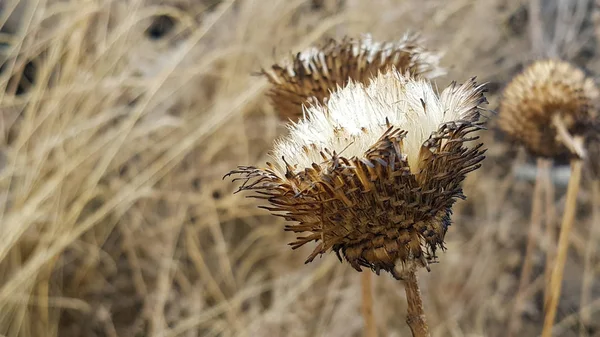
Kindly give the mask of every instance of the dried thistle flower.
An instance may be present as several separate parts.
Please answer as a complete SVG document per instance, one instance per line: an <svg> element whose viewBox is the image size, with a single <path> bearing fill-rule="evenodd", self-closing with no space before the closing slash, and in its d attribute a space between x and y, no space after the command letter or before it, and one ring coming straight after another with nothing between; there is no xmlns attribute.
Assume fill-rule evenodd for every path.
<svg viewBox="0 0 600 337"><path fill-rule="evenodd" d="M375 42L369 34L365 34L361 39L345 38L341 41L331 40L321 48L313 47L299 53L295 57L281 65L275 64L269 69L262 71L272 85L269 95L274 106L282 119L298 120L303 114L302 105L308 103L324 103L331 92L336 89L338 85L343 87L351 80L365 84L380 71L384 71L393 66L402 73L409 71L414 75L421 75L430 79L445 74L439 66L440 55L425 48L422 40L417 34L407 34L397 42Z"/></svg>
<svg viewBox="0 0 600 337"><path fill-rule="evenodd" d="M255 191L254 197L268 200L271 205L265 208L293 223L284 228L289 231L308 234L291 243L293 250L312 241L320 242L305 262L311 262L316 256L333 250L342 261L341 255L359 272L364 265L377 273L381 270L387 271L397 278L396 263L413 261L425 267L435 256L436 250L443 247L444 236L450 223L451 208L457 198L464 198L461 185L466 174L478 168L483 158L482 144L471 146L469 141L478 139L470 133L482 128L479 105L484 102L483 88L472 79L463 85L452 84L438 96L427 80L415 78L393 69L374 78L368 86L352 81L332 94L327 103L310 105L306 109L307 117L289 125L289 134L278 141L271 154L274 160L266 168L240 167L229 174L239 174L244 182L239 190Z"/></svg>
<svg viewBox="0 0 600 337"><path fill-rule="evenodd" d="M577 198L581 177L583 160L586 156L586 140L590 140L598 126L596 103L599 94L594 82L586 77L582 70L567 62L559 60L541 60L533 63L511 81L505 89L500 105L499 127L512 139L524 145L530 153L540 158L552 158L567 153L571 158L571 171L556 253L544 302L546 308L542 336L551 336L555 320L569 243L569 234L575 221ZM529 256L533 246L529 246L526 253ZM520 289L527 280L522 278ZM519 305L516 305L516 316L519 312ZM538 226L537 222L532 222L532 226Z"/></svg>
<svg viewBox="0 0 600 337"><path fill-rule="evenodd" d="M552 158L569 152L577 154L582 153L581 149L570 149L570 144L564 140L565 132L573 136L585 136L592 128L596 115L595 102L599 96L599 92L592 79L586 77L583 71L567 62L558 60L541 60L533 63L520 74L514 77L504 90L503 97L501 101L498 125L509 137L525 146L531 154L541 157Z"/></svg>

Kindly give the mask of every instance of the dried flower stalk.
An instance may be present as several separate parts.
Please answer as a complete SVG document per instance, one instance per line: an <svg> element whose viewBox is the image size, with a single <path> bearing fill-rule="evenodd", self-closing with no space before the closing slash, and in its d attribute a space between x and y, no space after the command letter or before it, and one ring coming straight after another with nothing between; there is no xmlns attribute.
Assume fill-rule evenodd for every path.
<svg viewBox="0 0 600 337"><path fill-rule="evenodd" d="M547 173L550 168L547 164L547 160L543 158L538 158L537 163L537 170L532 199L530 219L530 225L524 258L523 262L513 310L509 321L508 330L508 337L514 337L520 329L520 318L525 300L525 292L529 284L531 274L533 265L533 254L539 242L539 238L542 221L543 209L543 186L542 182Z"/></svg>
<svg viewBox="0 0 600 337"><path fill-rule="evenodd" d="M377 337L377 328L375 318L373 311L373 298L372 273L361 273L361 283L362 299L361 308L362 314L365 320L364 337Z"/></svg>
<svg viewBox="0 0 600 337"><path fill-rule="evenodd" d="M416 270L413 268L405 268L402 274L402 278L405 288L408 304L407 323L412 333L413 337L429 337L430 335L428 327L425 321L425 315L417 279Z"/></svg>
<svg viewBox="0 0 600 337"><path fill-rule="evenodd" d="M582 166L582 159L586 157L586 139L591 138L598 129L598 118L596 105L599 92L593 81L585 76L584 72L567 62L558 60L543 60L535 62L514 78L505 89L500 107L500 115L498 123L501 129L514 140L522 144L531 154L543 158L553 158L567 153L571 158L571 175L567 195L567 201L561 225L555 264L551 274L545 298L545 318L542 336L546 337L551 335L561 290L562 276L568 250L570 231L573 225ZM524 270L522 277L528 276L528 270ZM516 316L520 314L517 300ZM530 259L531 250L524 259ZM522 283L529 280L521 280Z"/></svg>
<svg viewBox="0 0 600 337"><path fill-rule="evenodd" d="M266 76L272 86L268 94L280 117L285 120L290 119L294 121L298 120L303 114L302 106L307 102L323 104L334 90L339 86L343 87L351 80L365 84L380 71L386 71L392 66L402 73L409 72L415 76L419 75L431 79L446 73L439 66L440 54L429 50L424 45L424 41L416 34L407 34L397 42L376 42L368 33L360 38L345 38L340 41L331 39L323 47L313 47L299 53L282 64L275 64L269 69L263 69L262 74Z"/></svg>
<svg viewBox="0 0 600 337"><path fill-rule="evenodd" d="M574 224L576 209L577 196L580 184L583 162L579 159L573 159L571 162L571 176L569 182L567 191L565 211L564 211L558 243L558 247L555 264L551 276L548 295L547 304L542 334L542 337L552 337L553 327L561 292L564 269L565 264L568 253L568 248L570 239L569 234Z"/></svg>

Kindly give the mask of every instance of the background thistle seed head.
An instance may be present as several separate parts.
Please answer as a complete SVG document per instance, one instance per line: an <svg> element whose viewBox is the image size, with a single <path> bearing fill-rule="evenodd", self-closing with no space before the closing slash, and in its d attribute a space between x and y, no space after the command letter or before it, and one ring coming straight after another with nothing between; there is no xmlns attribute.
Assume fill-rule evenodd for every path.
<svg viewBox="0 0 600 337"><path fill-rule="evenodd" d="M435 257L436 250L443 247L444 237L450 222L451 208L457 198L463 198L461 183L467 173L478 168L483 157L482 144L470 145L471 133L481 128L479 105L484 102L483 89L473 79L461 85L453 83L438 96L427 80L405 76L394 69L375 78L368 87L352 80L345 88L333 93L327 103L308 106L306 118L289 125L289 134L276 142L272 155L274 160L264 168L243 167L231 172L244 182L239 190L255 190L254 197L266 199L271 205L263 207L292 222L284 229L303 234L290 244L294 249L312 241L319 242L307 262L328 251L334 250L340 259L344 258L358 271L363 265L376 271L385 270L397 277L396 263L416 262L424 266Z"/></svg>
<svg viewBox="0 0 600 337"><path fill-rule="evenodd" d="M567 62L558 60L541 60L533 63L520 74L514 77L504 90L500 106L498 125L511 139L524 145L532 155L544 157L554 157L568 153L568 149L560 139L556 128L553 124L553 119L558 116L570 134L584 136L594 129L593 125L597 123L597 101L599 94L598 90L592 79L588 78L582 70Z"/></svg>
<svg viewBox="0 0 600 337"><path fill-rule="evenodd" d="M421 75L431 79L445 73L439 66L440 55L424 47L422 39L417 34L407 34L396 42L376 42L367 34L360 38L345 38L340 41L332 39L322 47L313 47L297 54L291 59L281 64L275 64L269 69L263 69L262 72L273 86L268 94L280 117L285 120L289 119L296 120L303 116L302 105L308 103L323 103L338 86L344 86L351 80L365 84L380 71L388 70L392 66L403 73L408 71L415 75Z"/></svg>

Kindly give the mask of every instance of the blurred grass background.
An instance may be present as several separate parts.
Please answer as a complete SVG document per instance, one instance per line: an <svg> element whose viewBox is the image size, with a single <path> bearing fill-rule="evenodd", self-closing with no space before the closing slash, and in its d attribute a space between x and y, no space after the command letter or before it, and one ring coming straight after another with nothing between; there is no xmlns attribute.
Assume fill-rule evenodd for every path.
<svg viewBox="0 0 600 337"><path fill-rule="evenodd" d="M599 5L590 0L519 1L515 0L270 0L219 1L215 0L0 0L0 8L0 226L0 335L18 336L362 336L359 275L330 254L304 266L305 252L292 252L286 244L294 235L283 231L283 221L257 208L258 201L232 194L236 185L220 178L237 165L264 163L273 140L284 131L264 95L268 87L265 79L254 75L259 69L327 38L368 33L381 40L400 38L407 31L420 31L431 48L444 51L442 62L449 74L435 81L439 87L474 76L488 84L489 109L496 110L500 92L510 78L537 56L558 56L572 61L594 76L600 72L597 43ZM527 236L533 182L530 171L535 160L502 139L491 119L489 131L481 135L489 149L483 168L470 175L464 186L468 199L457 204L440 263L420 275L428 319L434 336L504 336L511 317ZM587 319L582 319L580 308L583 274L592 281L598 270L599 184L585 175L557 320L557 336L600 336L600 284L589 282L592 298L586 298ZM404 289L387 274L375 278L375 312L380 336L407 336ZM519 336L536 336L541 331L544 258L547 245L541 234L534 259L534 280L528 288ZM562 214L565 177L555 174L555 214ZM531 39L530 31L542 31L545 39ZM556 215L544 214L556 227L560 221Z"/></svg>

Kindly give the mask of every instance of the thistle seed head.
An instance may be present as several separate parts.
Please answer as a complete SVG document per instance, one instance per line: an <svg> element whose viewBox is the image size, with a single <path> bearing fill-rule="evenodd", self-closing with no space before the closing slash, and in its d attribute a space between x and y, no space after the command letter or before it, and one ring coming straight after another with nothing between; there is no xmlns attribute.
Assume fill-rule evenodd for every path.
<svg viewBox="0 0 600 337"><path fill-rule="evenodd" d="M479 105L485 101L482 87L471 80L462 85L452 84L438 96L427 80L404 75L393 69L385 74L380 74L368 85L353 81L334 93L326 103L307 106L305 118L289 126L290 132L276 143L272 153L273 161L263 168L241 167L229 173L238 175L243 182L239 190L255 191L253 197L265 199L270 203L265 208L291 222L285 229L303 234L290 244L294 249L313 241L319 242L306 262L310 262L317 256L332 250L359 271L363 266L378 272L384 270L397 277L396 263L415 262L424 266L436 257L436 250L443 247L444 237L450 222L451 208L457 198L464 198L461 185L467 173L477 169L484 158L482 144L474 145L469 141L478 139L470 133L482 128Z"/></svg>
<svg viewBox="0 0 600 337"><path fill-rule="evenodd" d="M555 123L558 118L568 132L571 136L584 136L592 130L594 125L597 121L596 101L599 95L598 89L592 79L586 77L583 71L567 62L558 60L542 60L533 63L520 74L513 78L504 91L500 106L498 125L511 139L525 146L530 153L536 156L552 158L569 152L567 146L561 139Z"/></svg>
<svg viewBox="0 0 600 337"><path fill-rule="evenodd" d="M341 41L331 40L321 48L313 47L299 53L294 57L281 65L275 64L269 69L262 71L272 85L269 95L272 103L282 119L298 120L303 114L303 104L310 103L324 103L330 95L331 91L336 90L338 86L344 86L351 80L365 84L380 71L388 70L392 66L403 73L408 71L415 75L421 75L430 79L445 74L439 66L440 54L428 50L423 46L423 42L417 34L407 34L397 42L376 42L368 34L359 39L346 38Z"/></svg>

